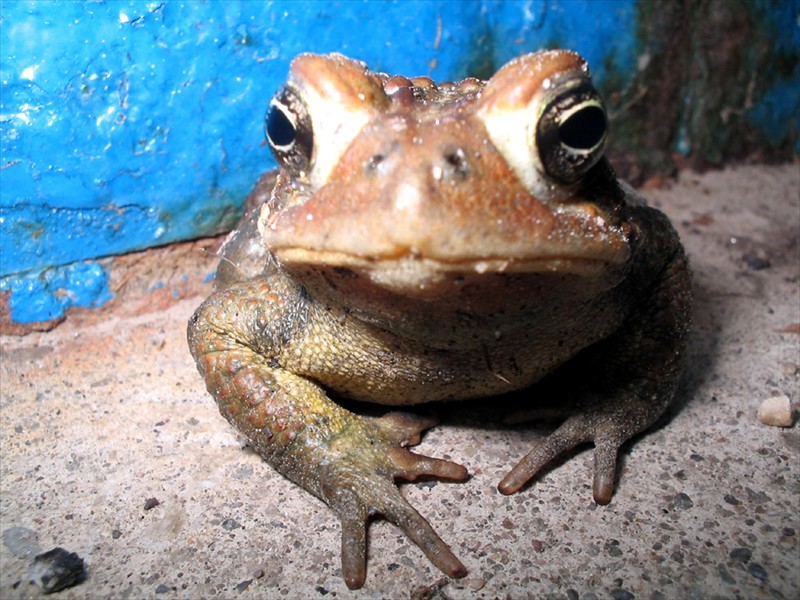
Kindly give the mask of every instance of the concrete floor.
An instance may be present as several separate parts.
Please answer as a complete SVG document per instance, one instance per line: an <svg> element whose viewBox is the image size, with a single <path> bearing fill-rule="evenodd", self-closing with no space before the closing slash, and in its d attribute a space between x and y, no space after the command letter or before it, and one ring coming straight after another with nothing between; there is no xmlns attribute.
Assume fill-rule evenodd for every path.
<svg viewBox="0 0 800 600"><path fill-rule="evenodd" d="M76 312L52 332L2 337L1 390L0 599L38 597L39 589L23 581L31 554L61 546L85 558L89 575L85 583L60 593L60 598L497 598L797 598L800 593L800 431L762 425L755 416L761 400L784 393L797 409L800 394L800 169L796 166L750 166L699 175L685 171L673 188L644 193L675 220L690 254L696 281L695 321L684 384L668 419L626 448L617 492L609 507L597 507L590 498L591 450L574 453L517 496L503 497L494 488L501 476L546 429L505 426L451 405L443 410L443 423L425 436L420 451L463 462L473 476L468 482L407 484L402 489L471 570L467 579L448 582L393 525L379 520L371 525L368 576L364 589L350 593L339 578L339 523L325 505L280 477L244 446L206 392L185 345L185 322L211 286L202 279L215 268L208 241L137 254L115 261L112 275L118 298L107 310ZM160 504L145 511L150 497Z"/></svg>

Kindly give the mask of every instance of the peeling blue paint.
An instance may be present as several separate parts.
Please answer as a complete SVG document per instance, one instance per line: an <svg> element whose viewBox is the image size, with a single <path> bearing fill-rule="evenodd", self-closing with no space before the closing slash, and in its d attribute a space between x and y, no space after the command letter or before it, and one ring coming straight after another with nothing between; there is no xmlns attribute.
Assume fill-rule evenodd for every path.
<svg viewBox="0 0 800 600"><path fill-rule="evenodd" d="M11 291L10 306L12 320L23 324L50 320L62 317L67 309L74 306L79 307L98 308L113 297L108 287L108 275L101 265L95 262L83 262L60 268L48 269L38 272L21 276L0 279L0 291Z"/></svg>
<svg viewBox="0 0 800 600"><path fill-rule="evenodd" d="M32 312L39 305L40 321L59 311L51 297L36 304L28 275L89 259L215 233L235 225L245 197L259 174L274 164L263 142L263 114L269 97L285 76L290 58L302 51L341 51L369 60L374 67L435 75L451 72L461 49L440 52L436 47L437 27L443 14L458 38L470 38L463 32L475 23L480 4L458 6L442 2L371 4L360 2L5 2L0 2L0 65L2 69L2 98L0 102L1 183L0 188L0 277L19 276L21 284L8 286L13 298L22 293ZM379 13L382 25L371 26Z"/></svg>
<svg viewBox="0 0 800 600"><path fill-rule="evenodd" d="M591 2L554 2L550 0L535 0L527 2L509 2L502 0L493 0L487 4L493 35L495 64L499 67L512 57L533 48L567 48L579 52L591 66L593 79L601 85L610 75L632 77L637 68L638 46L634 33L637 26L636 0L595 0Z"/></svg>

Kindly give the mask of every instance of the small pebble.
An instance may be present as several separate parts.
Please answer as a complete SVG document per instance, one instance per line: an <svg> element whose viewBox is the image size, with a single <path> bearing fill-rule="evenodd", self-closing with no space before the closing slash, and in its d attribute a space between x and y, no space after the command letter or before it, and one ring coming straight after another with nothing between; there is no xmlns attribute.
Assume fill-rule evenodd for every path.
<svg viewBox="0 0 800 600"><path fill-rule="evenodd" d="M781 395L764 400L759 407L757 415L760 422L766 425L784 427L791 427L793 423L793 418L790 399L787 396Z"/></svg>
<svg viewBox="0 0 800 600"><path fill-rule="evenodd" d="M797 374L800 370L800 366L792 362L786 361L781 363L781 368L783 375L787 377L791 377Z"/></svg>
<svg viewBox="0 0 800 600"><path fill-rule="evenodd" d="M763 580L767 578L767 573L763 566L758 563L753 562L748 565L748 572L752 575L758 579Z"/></svg>
<svg viewBox="0 0 800 600"><path fill-rule="evenodd" d="M605 543L604 548L609 555L613 557L618 557L623 556L623 552L619 545L619 541L612 539Z"/></svg>
<svg viewBox="0 0 800 600"><path fill-rule="evenodd" d="M732 550L729 554L730 557L735 560L744 563L748 563L752 556L752 552L749 548L741 547L737 547Z"/></svg>
<svg viewBox="0 0 800 600"><path fill-rule="evenodd" d="M761 270L770 268L771 264L769 259L752 252L747 252L742 255L742 259L751 270Z"/></svg>
<svg viewBox="0 0 800 600"><path fill-rule="evenodd" d="M29 581L40 587L45 594L54 593L81 583L85 580L87 576L83 559L74 552L69 552L59 546L49 551L36 556L28 572Z"/></svg>
<svg viewBox="0 0 800 600"><path fill-rule="evenodd" d="M477 576L473 576L465 579L464 583L466 588L472 591L476 592L481 590L485 586L486 582L484 578Z"/></svg>
<svg viewBox="0 0 800 600"><path fill-rule="evenodd" d="M145 503L144 508L145 511L150 510L154 508L160 504L159 500L157 498L151 497L153 498L148 498Z"/></svg>

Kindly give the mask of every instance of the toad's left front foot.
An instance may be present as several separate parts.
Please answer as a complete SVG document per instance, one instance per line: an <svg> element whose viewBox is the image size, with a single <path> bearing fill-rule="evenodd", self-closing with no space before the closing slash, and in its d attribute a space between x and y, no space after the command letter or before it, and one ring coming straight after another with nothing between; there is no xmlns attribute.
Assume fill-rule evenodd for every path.
<svg viewBox="0 0 800 600"><path fill-rule="evenodd" d="M563 408L562 413L569 416L559 428L535 446L498 484L500 493L510 494L519 490L546 465L562 454L587 442L595 444L593 492L594 500L601 505L610 503L614 490L617 458L621 445L654 423L666 410L675 392L680 374L680 365L690 322L691 291L690 274L683 254L679 249L665 267L643 301L634 307L623 326L612 336L587 349L558 379L563 390L569 386L583 386L574 410Z"/></svg>
<svg viewBox="0 0 800 600"><path fill-rule="evenodd" d="M653 419L657 418L659 411L654 416L645 414L638 415L634 420L630 411L621 406L614 410L607 406L606 410L586 411L570 417L555 431L537 444L501 481L498 486L500 492L507 495L517 492L544 467L564 453L588 442L593 442L595 446L594 463L593 497L598 504L604 505L609 503L613 495L615 478L617 457L621 446L631 437L648 426Z"/></svg>

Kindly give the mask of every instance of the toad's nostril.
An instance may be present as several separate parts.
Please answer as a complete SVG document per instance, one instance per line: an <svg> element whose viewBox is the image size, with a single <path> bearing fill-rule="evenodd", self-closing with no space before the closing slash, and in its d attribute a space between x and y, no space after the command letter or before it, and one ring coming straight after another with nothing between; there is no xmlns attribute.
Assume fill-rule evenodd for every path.
<svg viewBox="0 0 800 600"><path fill-rule="evenodd" d="M443 160L441 164L434 167L434 170L443 178L451 180L464 180L469 176L470 166L466 154L461 147L446 149L442 154Z"/></svg>
<svg viewBox="0 0 800 600"><path fill-rule="evenodd" d="M445 161L459 171L467 171L467 161L466 156L462 148L458 148L445 155Z"/></svg>
<svg viewBox="0 0 800 600"><path fill-rule="evenodd" d="M367 173L376 171L383 162L385 161L386 157L383 153L378 153L371 156L366 162L366 169Z"/></svg>

